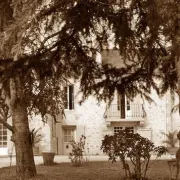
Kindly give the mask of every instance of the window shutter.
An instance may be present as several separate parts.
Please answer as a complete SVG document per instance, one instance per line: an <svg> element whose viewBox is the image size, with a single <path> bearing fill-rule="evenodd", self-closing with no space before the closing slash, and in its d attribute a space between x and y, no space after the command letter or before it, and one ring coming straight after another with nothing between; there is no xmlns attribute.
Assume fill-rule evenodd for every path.
<svg viewBox="0 0 180 180"><path fill-rule="evenodd" d="M64 108L67 109L68 109L68 88L66 87L64 87Z"/></svg>
<svg viewBox="0 0 180 180"><path fill-rule="evenodd" d="M127 101L127 110L128 110L132 109L130 107L130 101L127 99L126 103Z"/></svg>
<svg viewBox="0 0 180 180"><path fill-rule="evenodd" d="M125 93L122 93L121 96L121 118L125 118Z"/></svg>
<svg viewBox="0 0 180 180"><path fill-rule="evenodd" d="M121 96L118 92L117 97L117 108L119 112L121 108Z"/></svg>
<svg viewBox="0 0 180 180"><path fill-rule="evenodd" d="M69 108L70 110L74 109L74 87L75 86L71 85L69 87Z"/></svg>

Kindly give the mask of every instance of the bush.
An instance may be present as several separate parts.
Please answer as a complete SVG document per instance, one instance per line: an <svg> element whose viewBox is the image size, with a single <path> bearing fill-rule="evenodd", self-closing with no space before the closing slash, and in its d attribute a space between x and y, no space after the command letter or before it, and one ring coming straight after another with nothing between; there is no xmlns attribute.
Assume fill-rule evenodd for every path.
<svg viewBox="0 0 180 180"><path fill-rule="evenodd" d="M150 166L150 159L152 154L156 154L157 159L159 157L166 152L168 152L166 148L162 146L155 147L155 145L149 140L148 139L141 136L138 133L134 134L132 133L127 130L123 130L118 133L114 135L106 135L102 141L102 144L101 149L106 153L109 155L109 160L113 161L111 162L116 162L117 158L119 158L123 165L123 168L125 172L126 178L134 179L139 180L146 179L146 173ZM130 160L131 164L132 164L132 168L131 169L129 165L130 165L128 160Z"/></svg>
<svg viewBox="0 0 180 180"><path fill-rule="evenodd" d="M175 131L166 133L163 132L161 133L167 137L167 140L164 140L163 143L165 143L171 147L175 147L175 146L178 141L177 135L177 131Z"/></svg>
<svg viewBox="0 0 180 180"><path fill-rule="evenodd" d="M84 157L85 143L86 137L83 135L82 135L79 142L71 141L70 144L72 147L72 151L69 155L69 157L73 165L79 167L77 166L82 166L83 164L88 162L87 158Z"/></svg>

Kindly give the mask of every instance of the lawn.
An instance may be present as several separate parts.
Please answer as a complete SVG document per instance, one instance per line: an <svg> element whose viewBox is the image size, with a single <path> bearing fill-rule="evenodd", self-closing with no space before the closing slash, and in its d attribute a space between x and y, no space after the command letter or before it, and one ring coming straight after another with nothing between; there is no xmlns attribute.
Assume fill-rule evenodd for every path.
<svg viewBox="0 0 180 180"><path fill-rule="evenodd" d="M38 176L32 180L118 180L123 179L124 173L121 164L118 162L112 164L111 162L89 162L88 164L82 167L74 167L69 163L61 163L50 166L38 165L37 168ZM169 178L169 171L168 167L167 162L166 160L160 160L156 162L155 162L149 170L148 173L147 177L153 180L155 179L162 180L168 180ZM10 167L12 168L1 168L0 171L0 180L14 180L15 178L15 167Z"/></svg>

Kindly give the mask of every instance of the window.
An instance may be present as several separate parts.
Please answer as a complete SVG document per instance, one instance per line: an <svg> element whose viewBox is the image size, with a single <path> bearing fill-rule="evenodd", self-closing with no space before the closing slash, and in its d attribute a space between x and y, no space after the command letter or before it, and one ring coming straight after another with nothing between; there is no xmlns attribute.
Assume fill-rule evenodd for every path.
<svg viewBox="0 0 180 180"><path fill-rule="evenodd" d="M125 93L121 93L123 94L118 94L117 103L117 108L120 112L121 110L121 118L125 118L126 116L126 111L129 111L130 109L130 101L126 98Z"/></svg>
<svg viewBox="0 0 180 180"><path fill-rule="evenodd" d="M2 125L4 124L0 124L0 148L5 147L7 147L7 128Z"/></svg>
<svg viewBox="0 0 180 180"><path fill-rule="evenodd" d="M75 140L74 137L74 131L76 130L72 129L64 129L64 142L69 142Z"/></svg>
<svg viewBox="0 0 180 180"><path fill-rule="evenodd" d="M123 131L123 127L114 127L114 134L116 134L120 132L122 129Z"/></svg>
<svg viewBox="0 0 180 180"><path fill-rule="evenodd" d="M134 133L134 127L114 127L114 134L118 133L122 130L127 130L132 133Z"/></svg>
<svg viewBox="0 0 180 180"><path fill-rule="evenodd" d="M69 109L70 110L74 109L74 86L73 85L69 85L69 86L64 87L65 94L64 103L65 109Z"/></svg>

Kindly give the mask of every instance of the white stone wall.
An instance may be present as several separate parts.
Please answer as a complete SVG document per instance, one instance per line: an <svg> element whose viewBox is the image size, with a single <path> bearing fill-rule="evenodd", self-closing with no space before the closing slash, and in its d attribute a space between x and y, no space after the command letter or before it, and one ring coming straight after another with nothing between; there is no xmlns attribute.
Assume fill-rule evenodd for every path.
<svg viewBox="0 0 180 180"><path fill-rule="evenodd" d="M105 122L104 118L105 108L105 103L103 103L103 102L99 104L95 98L91 97L87 99L87 101L82 104L82 106L77 107L77 109L79 113L79 123L82 123L85 127L85 133L87 145L87 153L92 154L100 154L100 149L101 141L103 137L103 130L106 125Z"/></svg>
<svg viewBox="0 0 180 180"><path fill-rule="evenodd" d="M162 145L162 141L164 140L164 136L162 133L162 132L166 132L166 124L169 117L168 116L169 111L167 105L167 96L165 96L161 98L159 98L157 94L153 91L151 96L154 101L155 102L150 103L146 101L145 100L144 106L145 104L145 109L147 117L147 119L144 128L148 128L151 129L151 139L155 144L156 145Z"/></svg>
<svg viewBox="0 0 180 180"><path fill-rule="evenodd" d="M172 97L171 96L170 92L167 92L164 96L160 98L153 90L151 96L154 101L154 103L147 103L149 102L145 101L145 110L147 114L147 118L144 128L143 126L144 130L146 128L151 129L151 139L155 144L156 145L167 145L162 143L163 140L166 140L167 137L163 134L161 133L163 132L168 133L166 132L171 132L178 129L180 126L180 121L176 120L179 119L179 114L177 113L172 113L171 111L173 107Z"/></svg>
<svg viewBox="0 0 180 180"><path fill-rule="evenodd" d="M30 129L41 127L42 132L45 136L39 145L40 149L40 152L45 151L51 151L60 154L64 154L63 145L63 126L76 126L75 136L77 142L82 134L86 136L86 153L96 155L104 153L100 149L102 139L105 134L113 134L113 127L116 126L133 126L135 127L135 131L146 137L150 138L156 145L166 145L161 143L166 137L161 133L176 130L180 130L180 119L178 111L172 114L171 115L171 110L173 106L177 104L178 100L176 95L175 102L172 102L170 92L161 98L153 90L151 96L154 102L150 103L145 100L137 100L143 102L146 114L145 122L143 126L140 126L135 123L125 122L117 123L107 123L104 115L106 108L106 102L98 102L94 97L90 97L81 105L78 103L81 99L81 95L77 94L79 90L79 83L76 81L74 90L75 98L75 110L65 110L66 118L62 119L62 115L58 119L58 124L54 125L51 117L49 116L47 119L47 123L43 123L40 116L34 116L30 122ZM10 141L10 132L9 134L8 147L9 151L12 147L12 143ZM116 102L117 98L113 101Z"/></svg>
<svg viewBox="0 0 180 180"><path fill-rule="evenodd" d="M104 117L105 110L106 104L103 102L99 103L94 97L90 97L84 102L80 105L79 102L81 100L81 96L82 95L78 94L79 88L79 83L77 82L74 87L75 101L75 109L73 110L65 110L66 118L63 123L63 124L70 125L76 125L77 129L76 130L76 141L79 141L79 139L82 134L86 136L86 153L91 154L103 154L100 150L101 141L103 137L103 130L106 126L106 123Z"/></svg>
<svg viewBox="0 0 180 180"><path fill-rule="evenodd" d="M150 103L145 100L139 100L143 102L147 117L146 118L143 127L135 125L135 130L140 133L146 137L150 138L156 145L166 145L161 142L167 138L161 132L166 132L178 129L180 129L179 113L171 114L171 110L173 106L171 96L169 92L160 98L153 89L151 96L154 102ZM75 101L75 118L76 124L80 124L85 126L85 134L87 138L87 146L89 154L102 154L102 151L100 151L101 141L104 135L113 133L113 127L108 125L104 117L105 107L106 109L106 104L103 102L98 103L96 99L90 96L80 107ZM128 125L131 126L131 123Z"/></svg>
<svg viewBox="0 0 180 180"><path fill-rule="evenodd" d="M39 153L41 154L43 152L57 152L57 144L54 122L51 116L49 115L48 114L46 118L44 123L40 115L37 115L30 118L29 122L30 126L30 130L34 129L35 127L35 130L39 129L38 133L43 135L41 136L43 136L41 141L35 146L39 147Z"/></svg>
<svg viewBox="0 0 180 180"><path fill-rule="evenodd" d="M178 122L178 113L172 115L171 112L172 105L170 93L167 94L161 98L157 95L155 91L152 91L152 98L154 101L154 103L150 103L145 100L139 99L139 98L134 101L139 102L143 102L147 117L145 118L145 122L143 126L137 125L137 123L132 123L128 122L118 123L119 122L109 124L104 117L104 115L106 108L106 102L98 102L94 97L90 97L80 106L78 102L80 101L81 97L80 95L76 95L79 89L79 83L75 83L75 110L66 110L66 119L60 124L58 129L60 129L62 125L76 125L76 141L79 141L80 134L84 134L86 137L86 153L91 154L104 154L100 149L102 139L105 134L113 134L113 126L135 126L135 131L146 137L150 138L156 145L163 145L162 142L166 137L161 133L170 131L176 127L180 128L180 122ZM62 133L57 137L61 140ZM117 100L115 95L115 97L114 102L118 101ZM62 151L59 153L62 154ZM59 143L63 143L62 141ZM59 145L60 147L63 145Z"/></svg>

